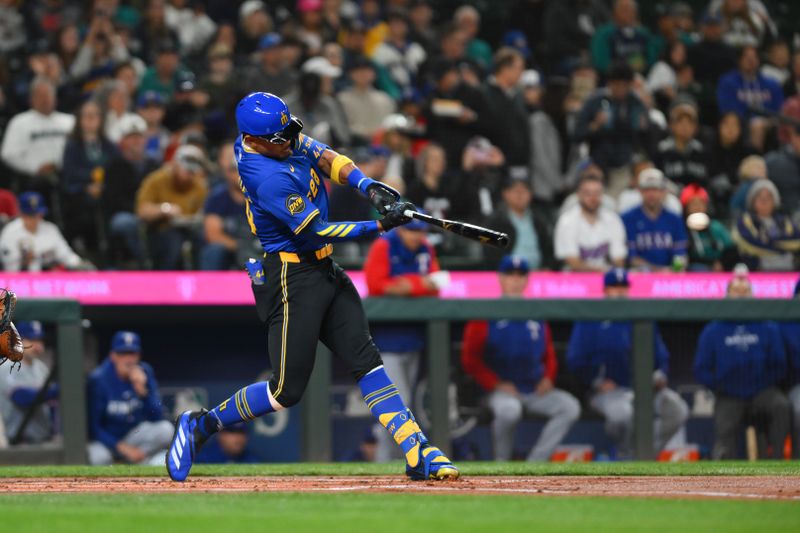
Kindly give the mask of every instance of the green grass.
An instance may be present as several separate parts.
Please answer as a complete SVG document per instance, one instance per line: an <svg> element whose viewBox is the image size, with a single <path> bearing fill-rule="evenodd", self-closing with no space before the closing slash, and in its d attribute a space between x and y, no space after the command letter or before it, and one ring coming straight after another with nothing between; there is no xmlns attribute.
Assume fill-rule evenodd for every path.
<svg viewBox="0 0 800 533"><path fill-rule="evenodd" d="M133 531L160 532L290 531L294 533L309 531L378 531L382 533L428 531L467 533L471 532L610 531L680 531L684 533L692 531L797 531L800 526L800 505L791 502L633 499L585 497L454 496L395 494L277 494L269 493L221 494L196 494L57 494L0 496L0 515L4 531L23 532L72 532L111 531L118 533Z"/></svg>
<svg viewBox="0 0 800 533"><path fill-rule="evenodd" d="M478 462L465 462L458 465L465 476L502 475L526 475L533 476L556 475L691 475L714 476L763 475L800 476L800 462L768 461L751 463L734 461L720 462L707 462L689 463L623 462L572 463ZM308 463L241 465L199 465L193 468L191 476L266 476L289 475L400 475L403 471L400 461L388 464L356 463ZM165 476L164 468L120 465L102 467L78 466L0 466L0 477L73 477L78 476L101 477L124 476Z"/></svg>

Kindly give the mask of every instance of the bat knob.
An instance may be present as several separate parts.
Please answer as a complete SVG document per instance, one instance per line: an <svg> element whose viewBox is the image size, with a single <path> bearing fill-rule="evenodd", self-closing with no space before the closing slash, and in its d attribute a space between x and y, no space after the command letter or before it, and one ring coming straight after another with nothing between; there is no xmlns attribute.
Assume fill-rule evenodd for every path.
<svg viewBox="0 0 800 533"><path fill-rule="evenodd" d="M506 234L502 234L497 240L498 247L502 248L506 248L509 246L510 240L508 235Z"/></svg>

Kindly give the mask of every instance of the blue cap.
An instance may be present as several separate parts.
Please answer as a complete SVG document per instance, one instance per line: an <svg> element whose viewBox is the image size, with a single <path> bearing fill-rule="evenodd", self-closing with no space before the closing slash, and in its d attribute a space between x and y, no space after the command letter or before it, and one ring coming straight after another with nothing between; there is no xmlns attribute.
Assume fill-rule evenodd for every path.
<svg viewBox="0 0 800 533"><path fill-rule="evenodd" d="M627 287L630 285L627 270L620 268L614 268L605 273L603 280L604 282L604 287Z"/></svg>
<svg viewBox="0 0 800 533"><path fill-rule="evenodd" d="M282 41L280 34L273 32L267 34L263 36L259 42L259 50L263 50L270 49L280 44Z"/></svg>
<svg viewBox="0 0 800 533"><path fill-rule="evenodd" d="M523 54L526 59L531 55L531 53L526 35L521 30L511 30L506 32L503 38L503 44L516 49Z"/></svg>
<svg viewBox="0 0 800 533"><path fill-rule="evenodd" d="M42 340L44 336L43 328L41 322L37 321L30 321L26 322L21 322L16 325L18 331L23 340L31 340L33 341Z"/></svg>
<svg viewBox="0 0 800 533"><path fill-rule="evenodd" d="M111 351L122 353L137 353L141 352L141 341L140 337L137 333L130 331L119 331L114 334L111 343Z"/></svg>
<svg viewBox="0 0 800 533"><path fill-rule="evenodd" d="M165 106L165 100L163 96L160 92L153 90L144 91L137 99L137 107L147 107L152 105Z"/></svg>
<svg viewBox="0 0 800 533"><path fill-rule="evenodd" d="M36 215L40 214L43 215L47 214L48 210L42 195L36 192L28 191L20 194L18 198L21 213L25 215Z"/></svg>
<svg viewBox="0 0 800 533"><path fill-rule="evenodd" d="M515 272L517 273L528 274L529 270L529 263L524 257L511 255L507 255L502 258L497 271L504 274Z"/></svg>

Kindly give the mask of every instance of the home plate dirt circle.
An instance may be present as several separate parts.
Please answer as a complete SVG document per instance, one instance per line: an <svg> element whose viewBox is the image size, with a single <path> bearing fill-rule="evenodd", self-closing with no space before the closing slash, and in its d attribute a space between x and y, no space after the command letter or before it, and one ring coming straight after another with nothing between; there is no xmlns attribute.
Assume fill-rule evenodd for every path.
<svg viewBox="0 0 800 533"><path fill-rule="evenodd" d="M570 476L527 477L507 476L500 477L472 476L449 482L412 482L403 477L391 476L365 477L317 476L276 476L272 477L195 477L183 483L176 483L164 478L134 477L121 477L7 478L3 480L4 491L14 493L69 493L92 492L97 493L278 492L333 493L359 492L363 493L378 492L457 494L540 495L682 498L800 500L800 478L788 476Z"/></svg>

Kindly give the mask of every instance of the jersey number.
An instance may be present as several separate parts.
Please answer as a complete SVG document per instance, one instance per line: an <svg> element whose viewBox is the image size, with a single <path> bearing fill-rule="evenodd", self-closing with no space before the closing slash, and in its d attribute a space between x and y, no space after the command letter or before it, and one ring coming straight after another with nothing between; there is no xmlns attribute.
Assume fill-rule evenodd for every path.
<svg viewBox="0 0 800 533"><path fill-rule="evenodd" d="M318 175L313 168L310 169L311 179L309 182L309 191L307 194L307 198L312 201L317 195L319 190L320 180Z"/></svg>
<svg viewBox="0 0 800 533"><path fill-rule="evenodd" d="M254 217L251 208L251 201L249 195L240 177L239 184L241 189L244 194L246 199L245 208L245 212L248 223L251 231L253 235L257 235L256 231L256 227L254 223Z"/></svg>

